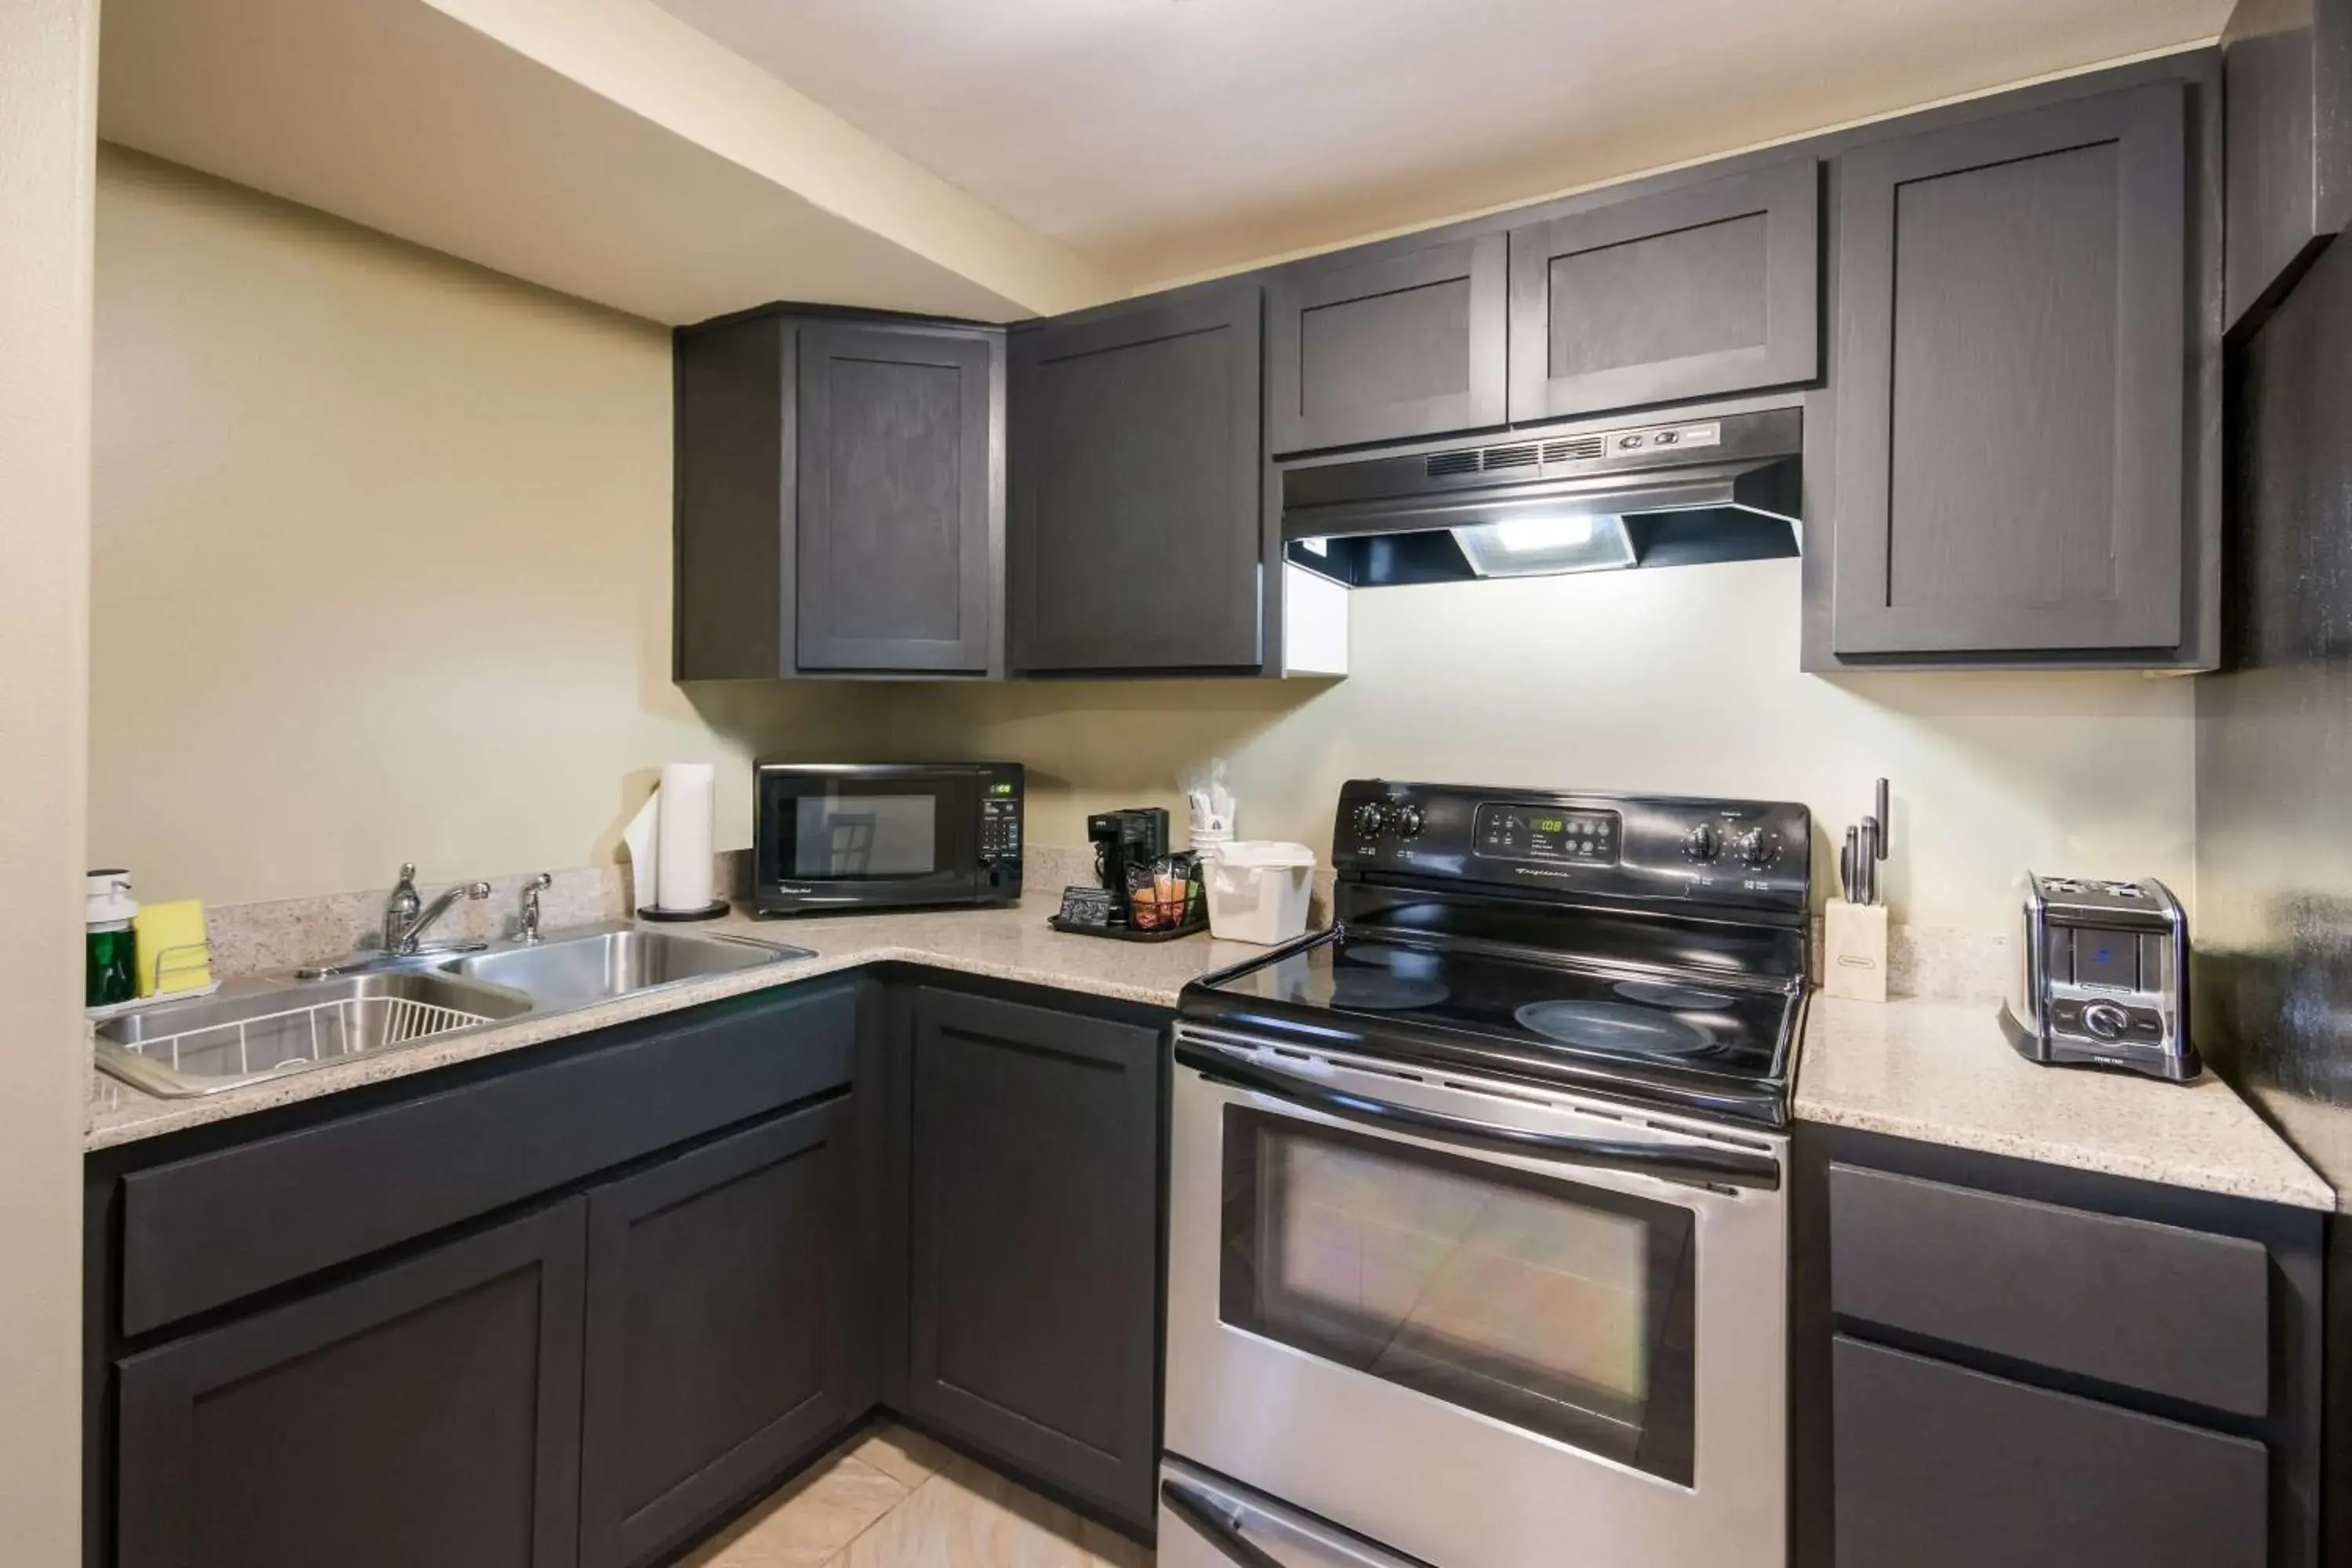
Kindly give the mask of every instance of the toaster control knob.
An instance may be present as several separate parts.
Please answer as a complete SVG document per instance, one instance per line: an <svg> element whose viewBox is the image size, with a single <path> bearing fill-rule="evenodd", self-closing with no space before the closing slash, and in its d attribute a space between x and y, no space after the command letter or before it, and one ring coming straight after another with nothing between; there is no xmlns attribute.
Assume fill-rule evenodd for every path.
<svg viewBox="0 0 2352 1568"><path fill-rule="evenodd" d="M1419 837L1424 825L1424 814L1420 806L1410 804L1404 804L1395 808L1392 814L1392 826L1398 836L1409 839Z"/></svg>
<svg viewBox="0 0 2352 1568"><path fill-rule="evenodd" d="M1378 802L1366 802L1357 806L1351 815L1351 824L1360 837L1368 838L1377 837L1385 826L1388 816L1387 809Z"/></svg>
<svg viewBox="0 0 2352 1568"><path fill-rule="evenodd" d="M1747 867L1759 869L1769 867L1780 858L1780 844L1778 837L1759 828L1751 828L1735 836L1731 847L1738 858Z"/></svg>
<svg viewBox="0 0 2352 1568"><path fill-rule="evenodd" d="M2102 1040L2113 1041L2121 1038L2129 1027L2130 1018L2125 1008L2111 1002L2101 1001L2091 1004L2084 1008L2082 1016L2084 1027L2093 1036Z"/></svg>
<svg viewBox="0 0 2352 1568"><path fill-rule="evenodd" d="M1690 859L1703 863L1713 862L1720 853L1721 844L1717 829L1710 824L1701 823L1687 833L1682 842L1683 852Z"/></svg>

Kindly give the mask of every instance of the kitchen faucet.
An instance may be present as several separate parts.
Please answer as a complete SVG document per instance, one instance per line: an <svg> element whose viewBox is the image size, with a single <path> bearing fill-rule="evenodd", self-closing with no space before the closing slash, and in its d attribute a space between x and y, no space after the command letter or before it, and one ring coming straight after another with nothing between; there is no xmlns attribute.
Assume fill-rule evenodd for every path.
<svg viewBox="0 0 2352 1568"><path fill-rule="evenodd" d="M398 884L386 901L383 931L384 952L396 956L410 956L420 952L423 934L462 898L478 900L488 898L491 889L487 882L452 885L428 903L422 903L415 884L415 864L403 863Z"/></svg>

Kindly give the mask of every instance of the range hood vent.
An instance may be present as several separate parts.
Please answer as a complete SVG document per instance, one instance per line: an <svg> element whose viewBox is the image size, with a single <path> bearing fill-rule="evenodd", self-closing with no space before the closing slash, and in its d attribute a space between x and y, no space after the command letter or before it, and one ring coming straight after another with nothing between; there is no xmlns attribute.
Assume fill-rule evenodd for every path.
<svg viewBox="0 0 2352 1568"><path fill-rule="evenodd" d="M1505 444L1467 446L1410 457L1371 457L1285 469L1282 531L1288 560L1352 587L1795 556L1800 545L1801 412L1786 408Z"/></svg>

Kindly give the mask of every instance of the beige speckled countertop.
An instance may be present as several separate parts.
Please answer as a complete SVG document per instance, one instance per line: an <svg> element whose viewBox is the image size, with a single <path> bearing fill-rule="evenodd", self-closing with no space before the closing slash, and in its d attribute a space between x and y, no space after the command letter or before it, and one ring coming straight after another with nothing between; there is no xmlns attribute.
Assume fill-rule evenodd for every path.
<svg viewBox="0 0 2352 1568"><path fill-rule="evenodd" d="M2210 1072L2189 1085L2177 1085L2116 1072L2038 1066L2017 1055L2000 1030L1996 1002L1909 999L1877 1005L1816 996L1811 1004L1793 1106L1797 1119L2294 1206L2334 1210L2334 1192L2231 1089Z"/></svg>
<svg viewBox="0 0 2352 1568"><path fill-rule="evenodd" d="M92 1151L557 1039L748 992L786 984L871 963L899 962L1171 1007L1186 981L1265 952L1264 948L1197 937L1164 943L1136 943L1055 933L1044 924L1050 904L1034 899L1024 908L766 921L734 916L685 930L720 931L810 949L816 955L561 1013L538 1014L409 1047L196 1099L158 1100L95 1073L87 1148Z"/></svg>
<svg viewBox="0 0 2352 1568"><path fill-rule="evenodd" d="M2180 1087L2117 1074L2037 1067L2020 1058L2000 1034L1992 1002L1906 999L1877 1005L1816 996L1811 1004L1793 1104L1797 1119L2299 1206L2333 1209L2333 1191L2226 1086L2211 1075ZM1187 981L1263 952L1265 949L1197 937L1159 945L1061 935L1046 929L1042 900L1026 908L761 921L736 916L700 928L810 948L816 955L562 1013L542 1014L198 1100L156 1100L95 1073L87 1148L105 1148L873 963L899 962L1171 1007Z"/></svg>

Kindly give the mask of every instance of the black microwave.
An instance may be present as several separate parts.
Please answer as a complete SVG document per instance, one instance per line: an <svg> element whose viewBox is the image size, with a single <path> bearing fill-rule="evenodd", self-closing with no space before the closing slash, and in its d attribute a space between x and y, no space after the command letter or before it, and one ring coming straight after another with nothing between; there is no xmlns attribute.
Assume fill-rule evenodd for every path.
<svg viewBox="0 0 2352 1568"><path fill-rule="evenodd" d="M1012 903L1020 896L1024 777L1018 763L818 764L761 761L755 767L754 900L757 911L769 914Z"/></svg>

